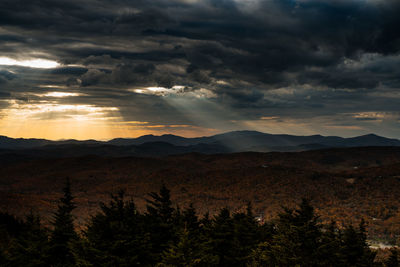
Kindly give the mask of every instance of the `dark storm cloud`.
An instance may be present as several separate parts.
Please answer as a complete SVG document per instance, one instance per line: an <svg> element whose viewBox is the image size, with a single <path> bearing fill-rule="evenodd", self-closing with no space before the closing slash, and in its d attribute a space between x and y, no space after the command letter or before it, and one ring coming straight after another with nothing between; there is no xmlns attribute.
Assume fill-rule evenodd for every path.
<svg viewBox="0 0 400 267"><path fill-rule="evenodd" d="M353 1L254 1L257 6L247 11L239 1L200 1L194 4L177 1L130 1L22 1L23 3L5 0L0 5L0 23L5 26L12 26L32 31L32 38L27 44L47 45L46 50L54 53L61 62L75 63L80 60L89 61L95 57L109 57L108 59L152 61L157 64L178 58L186 59L192 68L211 70L214 77L223 75L222 67L231 71L254 83L271 83L265 76L272 72L301 71L306 66L330 67L338 64L343 57L358 58L363 52L388 54L399 52L400 42L397 27L400 23L396 11L400 10L400 5L394 1L377 2ZM102 46L102 40L114 37L127 45L122 50L109 40L103 42L112 46ZM153 43L148 47L143 47L141 52L131 50L135 45L145 40ZM81 42L80 46L67 46L74 42ZM327 78L327 86L331 85Z"/></svg>
<svg viewBox="0 0 400 267"><path fill-rule="evenodd" d="M15 74L6 70L0 70L0 84L2 84L6 83L11 80L13 80L16 76Z"/></svg>
<svg viewBox="0 0 400 267"><path fill-rule="evenodd" d="M51 71L52 74L66 75L70 75L74 76L77 75L81 75L85 74L88 70L87 68L77 67L60 67L62 68L57 68Z"/></svg>
<svg viewBox="0 0 400 267"><path fill-rule="evenodd" d="M369 76L364 73L356 72L343 72L337 69L330 71L305 71L299 76L298 81L301 84L325 85L329 87L336 88L374 88L379 85L380 80L378 76L373 75Z"/></svg>
<svg viewBox="0 0 400 267"><path fill-rule="evenodd" d="M7 67L1 67L0 86L12 95L19 95L54 90L40 85L52 85L67 86L68 90L86 95L68 100L98 105L112 105L120 108L125 117L141 116L150 121L161 114L173 118L178 112L165 103L161 96L138 95L131 89L157 86L171 88L177 85L186 87L181 93L192 93L208 97L211 104L220 105L241 113L245 119L254 119L266 113L273 113L284 116L300 116L308 117L345 112L356 112L371 109L371 102L374 109L398 111L393 97L400 87L400 2L396 0L335 0L255 0L251 1L231 0L155 0L151 1L139 0L132 1L116 0L53 0L21 1L2 0L0 4L0 56L22 59L36 57L54 60L65 66L50 70L35 70L13 67L14 73ZM130 106L134 101L143 111ZM285 92L279 88L289 88Z"/></svg>
<svg viewBox="0 0 400 267"><path fill-rule="evenodd" d="M6 99L10 97L12 95L10 93L4 92L0 92L0 99Z"/></svg>

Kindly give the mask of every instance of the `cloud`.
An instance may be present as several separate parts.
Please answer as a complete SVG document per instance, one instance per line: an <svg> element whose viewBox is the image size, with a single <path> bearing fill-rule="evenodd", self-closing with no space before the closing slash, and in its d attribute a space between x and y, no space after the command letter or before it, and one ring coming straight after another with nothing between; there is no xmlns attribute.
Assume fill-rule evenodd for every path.
<svg viewBox="0 0 400 267"><path fill-rule="evenodd" d="M129 121L146 121L155 125L186 125L203 126L207 124L195 114L188 115L184 101L191 103L196 100L197 107L212 110L219 107L238 121L251 121L263 117L278 117L282 119L305 120L318 124L318 118L328 116L333 121L342 119L342 114L362 114L366 112L399 112L397 93L400 86L400 16L400 3L396 0L379 1L275 0L262 0L242 1L237 0L173 1L156 0L152 1L64 0L13 1L3 0L0 4L0 55L21 62L39 58L60 64L49 69L33 69L20 66L0 66L0 84L3 97L26 100L38 105L44 100L56 101L49 96L44 99L37 96L57 91L44 85L63 86L63 90L78 95L57 100L59 104L83 105L118 108L123 118ZM373 119L352 117L351 124L373 123ZM389 124L387 133L400 135L399 125ZM154 93L145 88L165 88L165 93ZM225 126L229 118L216 114ZM139 93L133 89L143 90L147 93ZM183 90L173 90L181 85ZM232 129L224 126L221 130Z"/></svg>
<svg viewBox="0 0 400 267"><path fill-rule="evenodd" d="M8 82L9 81L14 80L12 79L16 78L16 75L12 72L5 70L0 70L0 84L4 84Z"/></svg>

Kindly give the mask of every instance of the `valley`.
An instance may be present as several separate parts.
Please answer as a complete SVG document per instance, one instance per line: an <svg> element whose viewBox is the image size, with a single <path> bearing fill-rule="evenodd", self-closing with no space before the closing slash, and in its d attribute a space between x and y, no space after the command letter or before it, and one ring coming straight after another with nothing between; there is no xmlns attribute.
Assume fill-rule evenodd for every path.
<svg viewBox="0 0 400 267"><path fill-rule="evenodd" d="M368 225L369 238L387 244L398 244L400 233L400 147L362 147L360 148L337 148L298 152L278 152L260 153L252 152L208 155L196 153L158 157L104 157L93 155L89 156L54 158L19 158L15 156L11 162L0 161L0 196L1 210L20 216L32 211L41 215L48 222L56 208L57 201L61 195L61 189L67 177L71 179L73 194L76 198L77 208L75 212L78 227L84 226L89 215L98 210L100 201L108 201L110 194L122 189L133 199L140 210L144 210L149 192L157 191L163 183L170 189L173 202L184 208L192 202L200 214L214 214L224 207L228 207L234 211L243 211L249 201L262 221L272 219L282 210L282 206L294 207L303 198L309 198L323 222L336 221L339 225L351 223L358 224L363 217Z"/></svg>

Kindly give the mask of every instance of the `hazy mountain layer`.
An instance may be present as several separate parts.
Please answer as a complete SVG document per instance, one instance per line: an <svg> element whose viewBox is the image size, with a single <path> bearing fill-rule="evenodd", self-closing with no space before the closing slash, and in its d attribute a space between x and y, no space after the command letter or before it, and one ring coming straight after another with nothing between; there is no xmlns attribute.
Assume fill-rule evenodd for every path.
<svg viewBox="0 0 400 267"><path fill-rule="evenodd" d="M310 136L276 135L252 131L236 131L207 137L191 138L187 138L171 135L153 136L155 135L147 135L136 138L126 139L119 138L104 142L92 140L83 141L71 140L53 141L42 139L14 139L6 137L0 137L0 155L8 154L15 154L27 156L44 157L65 157L90 155L113 156L161 156L190 153L194 152L208 154L253 151L253 152L288 151L299 151L338 147L388 146L400 146L400 141L396 139L390 139L372 134L350 138L345 138L334 136L328 136L314 135Z"/></svg>

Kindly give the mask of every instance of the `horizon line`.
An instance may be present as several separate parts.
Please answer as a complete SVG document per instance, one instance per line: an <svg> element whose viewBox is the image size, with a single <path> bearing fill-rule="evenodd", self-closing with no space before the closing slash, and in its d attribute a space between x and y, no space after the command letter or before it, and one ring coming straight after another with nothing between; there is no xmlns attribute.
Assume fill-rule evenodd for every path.
<svg viewBox="0 0 400 267"><path fill-rule="evenodd" d="M160 137L169 135L174 136L180 137L188 139L203 138L237 132L255 132L263 134L274 135L286 135L303 137L310 136L334 137L347 138L352 138L364 136L373 135L389 139L393 139L400 140L400 137L389 137L372 133L373 132L358 135L345 137L346 136L334 135L326 135L318 134L302 135L283 133L270 133L253 130L235 130L231 131L227 131L211 135L205 135L193 137L187 137L180 135L173 134L169 133L157 135L155 134L148 134L142 135L135 137L117 137L109 139L78 139L70 138L52 139L33 137L13 137L5 135L0 134L0 137L4 137L12 139L35 140L43 140L56 142L69 141L76 141L83 142L87 141L108 142L117 139L137 139L146 136L151 136Z"/></svg>

